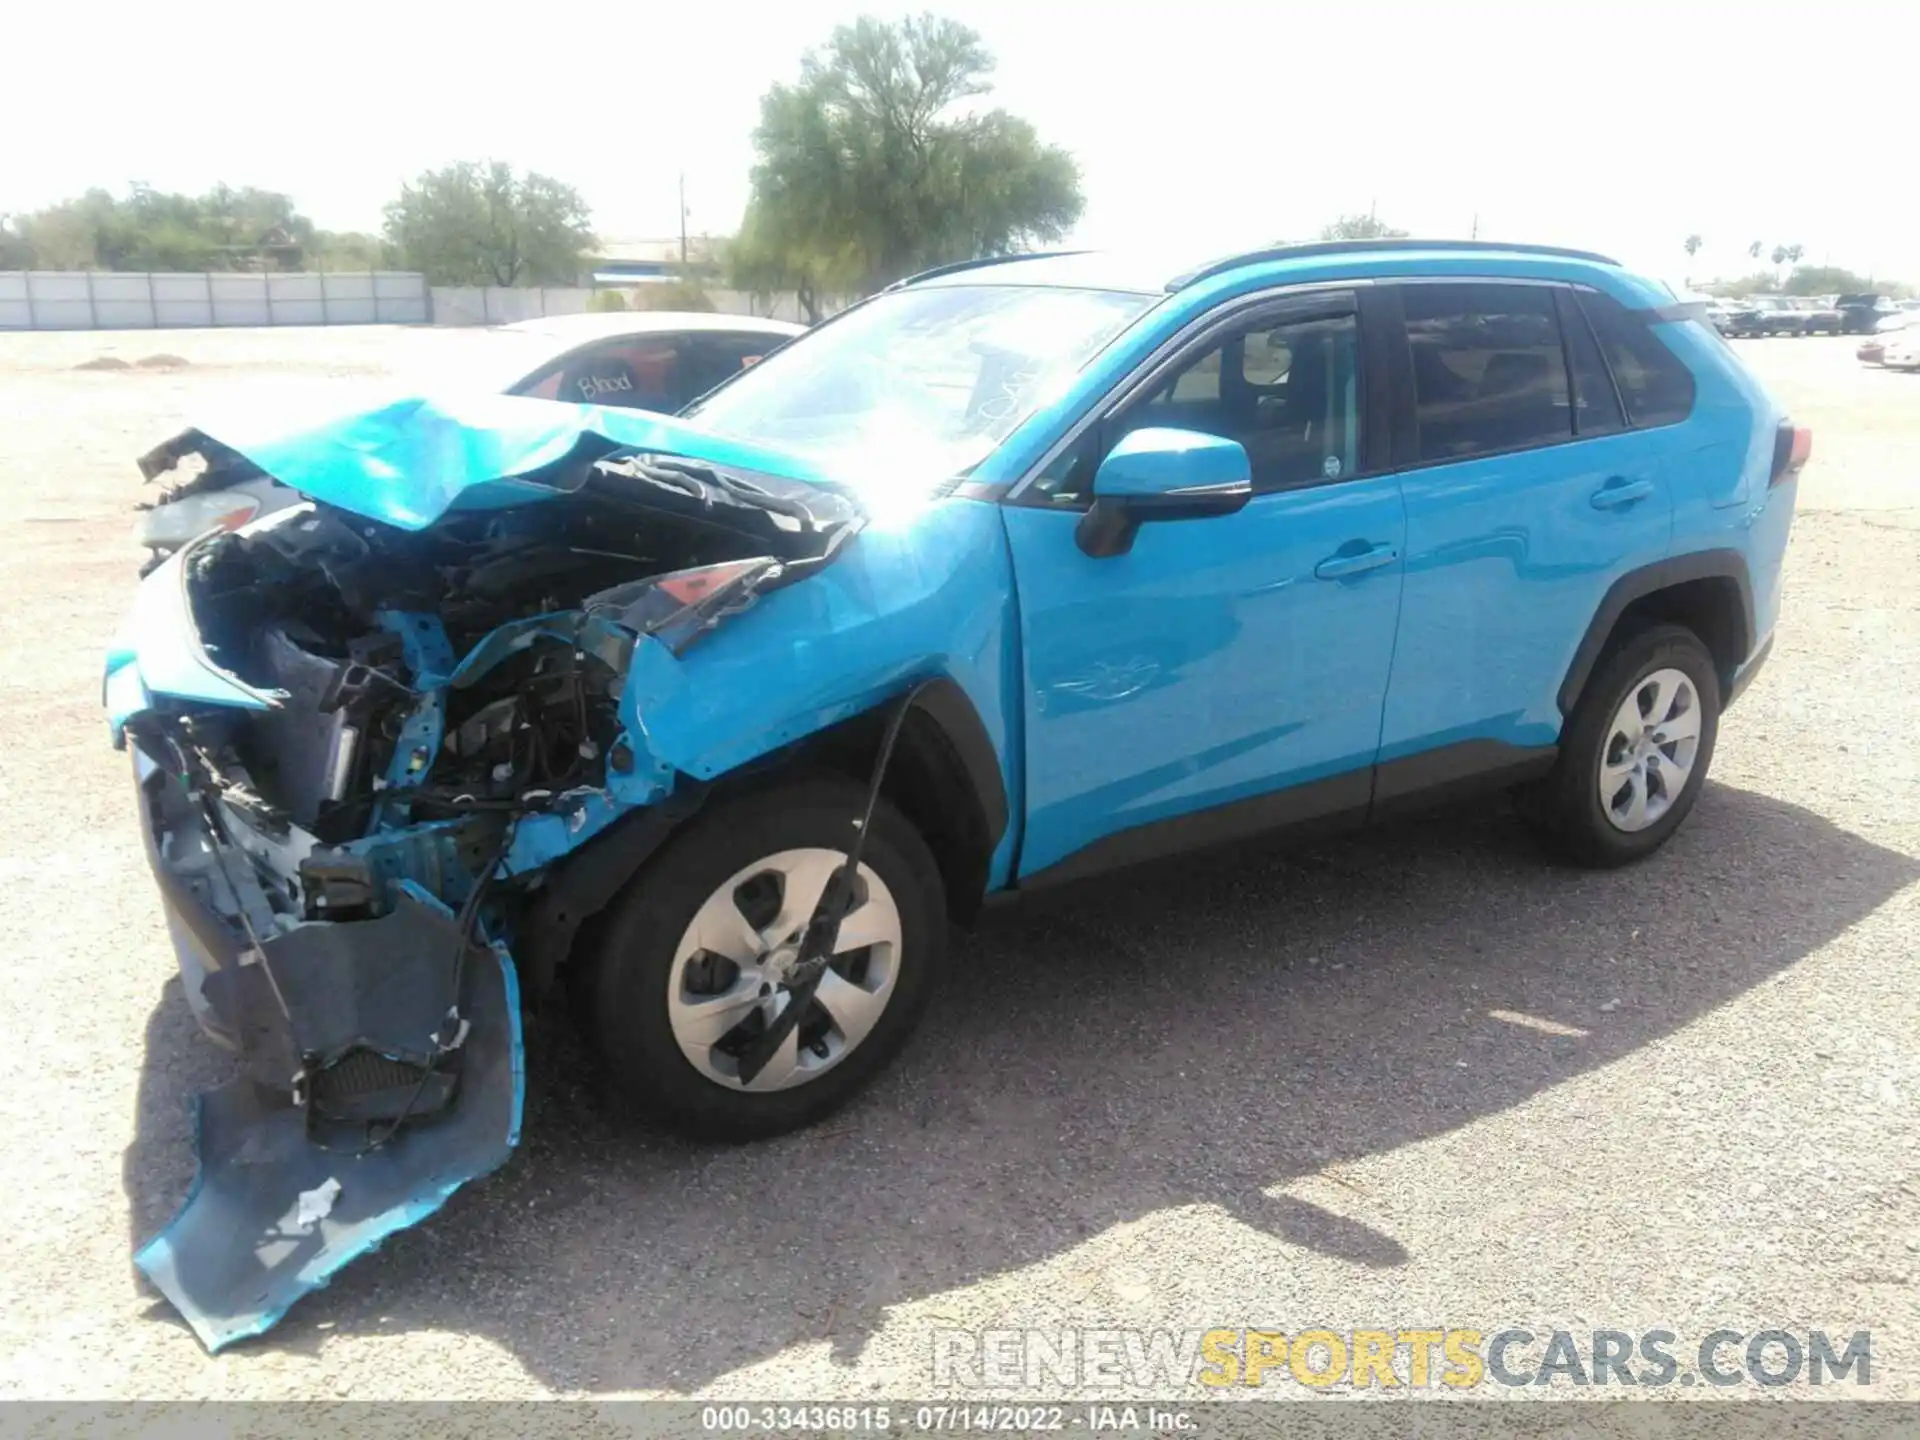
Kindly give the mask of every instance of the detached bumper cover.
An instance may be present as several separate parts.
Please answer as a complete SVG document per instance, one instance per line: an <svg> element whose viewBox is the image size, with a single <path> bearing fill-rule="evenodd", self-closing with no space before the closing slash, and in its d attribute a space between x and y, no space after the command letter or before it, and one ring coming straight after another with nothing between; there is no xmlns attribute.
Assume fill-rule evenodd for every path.
<svg viewBox="0 0 1920 1440"><path fill-rule="evenodd" d="M453 911L413 883L402 882L389 913L371 920L305 923L261 937L257 949L224 904L247 914L246 865L182 807L167 806L165 848L148 827L149 853L202 1023L245 1055L247 1072L196 1100L197 1176L181 1211L134 1258L210 1351L265 1332L298 1300L392 1234L433 1214L460 1185L502 1166L519 1140L525 1073L517 975L506 947L467 940ZM192 878L181 857L212 851L230 863ZM447 1035L446 1015L456 999L465 1034ZM144 789L168 784L147 765ZM233 888L207 883L207 875L233 879ZM394 1116L409 1117L386 1139Z"/></svg>

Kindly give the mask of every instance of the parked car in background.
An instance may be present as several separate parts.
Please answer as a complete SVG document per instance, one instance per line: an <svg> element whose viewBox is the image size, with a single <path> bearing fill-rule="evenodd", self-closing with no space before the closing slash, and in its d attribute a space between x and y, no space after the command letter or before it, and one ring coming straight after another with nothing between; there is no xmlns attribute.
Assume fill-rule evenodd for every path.
<svg viewBox="0 0 1920 1440"><path fill-rule="evenodd" d="M617 312L544 317L470 333L472 348L446 367L421 378L420 389L438 392L466 389L672 413L740 372L806 328L789 322L748 316L666 312ZM136 523L136 540L150 551L146 570L193 537L215 528L231 529L298 500L296 493L247 467L226 466L216 450L204 470L172 486ZM143 474L150 482L171 471L180 458L177 442L168 442L138 460Z"/></svg>
<svg viewBox="0 0 1920 1440"><path fill-rule="evenodd" d="M1835 305L1842 317L1841 334L1869 334L1874 331L1879 321L1890 315L1899 313L1899 307L1890 297L1875 292L1838 295Z"/></svg>
<svg viewBox="0 0 1920 1440"><path fill-rule="evenodd" d="M1731 336L1737 333L1735 325L1738 316L1746 306L1746 302L1738 299L1723 297L1710 300L1707 306L1706 317L1715 330L1724 336Z"/></svg>
<svg viewBox="0 0 1920 1440"><path fill-rule="evenodd" d="M951 929L999 895L1286 827L1357 826L1468 791L1514 788L1524 818L1574 862L1619 867L1659 851L1701 796L1726 711L1769 655L1800 471L1812 442L1689 304L1601 255L1553 248L1395 239L1262 249L1178 270L1111 255L1041 255L949 266L889 287L672 417L488 395L392 406L288 434L197 436L301 491L303 505L197 538L142 583L103 676L112 741L131 752L134 809L194 1014L245 1054L246 1070L201 1099L199 1176L180 1213L135 1259L211 1347L260 1332L343 1265L507 1159L520 1134L526 1076L518 994L572 998L619 1094L696 1137L742 1139L804 1127L850 1099L898 1053L937 988ZM1689 905L1688 871L1740 837L1721 824L1619 892L1625 905ZM297 1229L285 1217L324 1188L329 1220Z"/></svg>
<svg viewBox="0 0 1920 1440"><path fill-rule="evenodd" d="M1920 311L1895 311L1879 319L1874 328L1874 333L1866 337L1856 349L1856 357L1864 363L1883 364L1885 347L1896 334L1920 325Z"/></svg>
<svg viewBox="0 0 1920 1440"><path fill-rule="evenodd" d="M1788 302L1801 318L1795 335L1836 335L1842 332L1843 317L1840 311L1820 297L1792 297Z"/></svg>
<svg viewBox="0 0 1920 1440"><path fill-rule="evenodd" d="M1803 322L1800 314L1791 307L1782 296L1757 296L1738 301L1729 315L1728 327L1723 333L1733 336L1758 337L1798 333Z"/></svg>
<svg viewBox="0 0 1920 1440"><path fill-rule="evenodd" d="M1885 368L1897 370L1920 370L1920 323L1915 323L1890 334L1885 338L1880 362Z"/></svg>

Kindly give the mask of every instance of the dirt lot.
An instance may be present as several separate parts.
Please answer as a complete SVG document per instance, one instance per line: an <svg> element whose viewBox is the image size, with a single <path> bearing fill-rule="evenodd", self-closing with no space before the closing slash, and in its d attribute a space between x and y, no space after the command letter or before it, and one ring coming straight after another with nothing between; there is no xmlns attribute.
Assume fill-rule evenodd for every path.
<svg viewBox="0 0 1920 1440"><path fill-rule="evenodd" d="M129 1266L130 1247L168 1217L190 1181L189 1102L228 1067L191 1029L134 829L124 758L109 750L97 703L101 655L133 582L134 457L210 399L366 375L470 336L372 331L0 337L0 547L6 668L0 679L0 939L16 977L0 997L1 1394L47 1397L487 1397L634 1392L815 1398L929 1394L934 1331L1000 1325L1158 1329L1460 1326L1677 1331L1685 1346L1716 1329L1869 1330L1873 1395L1920 1398L1920 637L1920 377L1860 369L1846 341L1747 342L1744 352L1815 432L1774 660L1723 731L1712 780L1686 830L1650 864L1606 876L1550 868L1498 805L1303 851L1254 850L1154 870L1017 909L962 945L963 968L903 1064L841 1120L817 1132L744 1150L697 1149L625 1123L601 1105L566 1039L540 1039L525 1145L508 1168L345 1272L266 1338L211 1360ZM185 368L74 371L101 354L181 356Z"/></svg>

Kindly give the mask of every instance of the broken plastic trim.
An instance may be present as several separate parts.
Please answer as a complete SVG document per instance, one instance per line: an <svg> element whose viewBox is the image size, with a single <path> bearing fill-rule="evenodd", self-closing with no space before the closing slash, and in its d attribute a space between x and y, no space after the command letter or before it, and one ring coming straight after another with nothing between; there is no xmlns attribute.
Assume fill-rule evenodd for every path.
<svg viewBox="0 0 1920 1440"><path fill-rule="evenodd" d="M459 1048L458 1094L440 1115L414 1120L378 1149L316 1143L315 1121L297 1101L290 1074L283 1087L246 1074L200 1097L195 1108L199 1171L181 1211L134 1259L212 1351L270 1329L296 1300L325 1284L338 1269L438 1210L458 1187L503 1165L519 1139L525 1077L517 975L504 945L473 946L475 958L465 966L460 1009L470 1025ZM420 1041L418 1009L440 1002L432 977L417 972L452 957L459 927L453 912L415 885L400 886L394 911L381 921L308 924L263 942L255 963L237 966L222 999L240 1005L236 1029L283 1034L281 1046L247 1044L251 1060L293 1053L403 1055ZM282 1016L273 997L283 985L298 1021ZM318 1216L315 1195L338 1184L329 1206ZM302 1002L327 995L319 1011Z"/></svg>

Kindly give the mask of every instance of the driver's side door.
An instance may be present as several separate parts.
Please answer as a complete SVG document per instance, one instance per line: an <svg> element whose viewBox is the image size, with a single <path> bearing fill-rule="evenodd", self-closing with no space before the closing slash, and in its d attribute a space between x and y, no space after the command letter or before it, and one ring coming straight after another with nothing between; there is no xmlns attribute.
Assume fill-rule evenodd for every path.
<svg viewBox="0 0 1920 1440"><path fill-rule="evenodd" d="M1370 794L1401 588L1405 519L1397 478L1376 472L1362 409L1361 327L1352 294L1318 294L1274 301L1217 321L1110 400L1108 410L1003 507L1017 581L1025 668L1026 818L1018 873L1063 877L1295 821L1364 814ZM1236 515L1142 523L1125 553L1091 557L1075 541L1099 462L1125 433L1148 426L1201 430L1240 442L1250 457L1255 495Z"/></svg>

